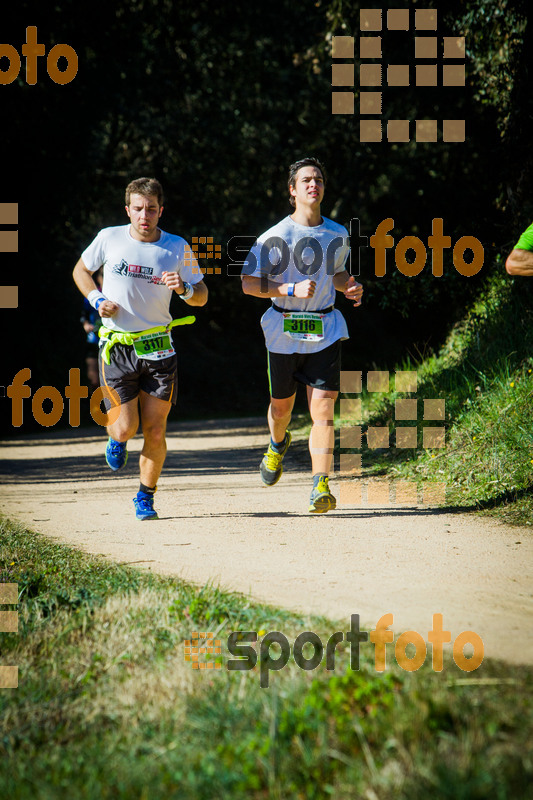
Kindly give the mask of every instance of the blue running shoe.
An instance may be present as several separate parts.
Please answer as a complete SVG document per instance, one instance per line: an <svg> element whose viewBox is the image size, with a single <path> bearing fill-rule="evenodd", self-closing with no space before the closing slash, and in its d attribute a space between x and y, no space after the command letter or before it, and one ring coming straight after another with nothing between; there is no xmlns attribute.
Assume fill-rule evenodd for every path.
<svg viewBox="0 0 533 800"><path fill-rule="evenodd" d="M154 502L154 498L153 494L139 491L133 499L133 502L135 506L136 518L139 520L158 519L158 515L153 506Z"/></svg>
<svg viewBox="0 0 533 800"><path fill-rule="evenodd" d="M114 471L116 471L123 467L126 463L128 458L127 446L127 442L118 442L109 437L105 453L106 461L109 467Z"/></svg>

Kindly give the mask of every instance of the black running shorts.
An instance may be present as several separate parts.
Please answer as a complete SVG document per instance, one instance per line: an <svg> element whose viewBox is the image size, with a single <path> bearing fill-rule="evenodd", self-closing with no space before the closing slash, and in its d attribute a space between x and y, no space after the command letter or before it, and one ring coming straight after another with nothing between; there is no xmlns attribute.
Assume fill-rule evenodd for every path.
<svg viewBox="0 0 533 800"><path fill-rule="evenodd" d="M296 392L298 382L315 388L339 392L340 386L341 343L339 339L331 345L319 351L303 354L298 353L290 354L283 354L267 351L270 395L276 399L282 399L290 397Z"/></svg>
<svg viewBox="0 0 533 800"><path fill-rule="evenodd" d="M115 344L111 349L109 366L103 361L101 348L98 361L101 386L113 388L118 394L122 403L136 398L141 390L152 396L176 403L177 393L177 358L176 354L157 361L148 360L137 356L133 345ZM110 404L106 398L105 403L108 412Z"/></svg>

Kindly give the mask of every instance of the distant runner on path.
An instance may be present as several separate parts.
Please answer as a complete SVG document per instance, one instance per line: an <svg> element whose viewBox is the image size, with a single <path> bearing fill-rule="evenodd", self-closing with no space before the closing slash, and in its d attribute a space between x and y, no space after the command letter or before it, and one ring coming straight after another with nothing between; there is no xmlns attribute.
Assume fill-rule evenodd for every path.
<svg viewBox="0 0 533 800"><path fill-rule="evenodd" d="M297 383L306 384L308 404L313 424L309 440L313 475L309 513L324 513L336 507L336 501L330 490L328 478L331 467L334 441L333 412L340 385L341 341L348 338L347 326L341 312L334 308L336 292L340 292L357 307L361 304L363 287L344 269L349 253L347 229L322 215L320 211L326 180L324 167L316 158L304 158L290 166L288 184L289 200L295 211L260 236L248 254L241 276L244 294L274 300L261 319L267 349L270 396L268 418L271 440L260 466L261 481L269 487L277 483L283 471L282 462L292 439L288 429L296 395Z"/></svg>
<svg viewBox="0 0 533 800"><path fill-rule="evenodd" d="M513 276L517 276L528 277L533 276L533 224L531 224L522 234L519 240L508 257L506 263L506 269L509 274Z"/></svg>
<svg viewBox="0 0 533 800"><path fill-rule="evenodd" d="M126 210L131 224L102 229L82 254L74 269L73 276L77 286L102 318L98 364L101 385L106 391L106 408L119 407L119 416L107 428L109 436L105 454L109 467L116 472L127 462L127 441L135 435L141 421L144 443L140 458L140 489L133 501L137 519L144 520L158 518L153 506L155 492L166 454L166 423L171 404L175 404L177 392L177 359L170 330L175 325L194 321L194 317L173 321L169 310L172 290L189 306L203 306L207 301L208 291L190 247L183 238L165 232L157 226L163 209L163 191L160 183L154 178L138 178L126 187ZM92 275L103 265L102 292L97 287Z"/></svg>

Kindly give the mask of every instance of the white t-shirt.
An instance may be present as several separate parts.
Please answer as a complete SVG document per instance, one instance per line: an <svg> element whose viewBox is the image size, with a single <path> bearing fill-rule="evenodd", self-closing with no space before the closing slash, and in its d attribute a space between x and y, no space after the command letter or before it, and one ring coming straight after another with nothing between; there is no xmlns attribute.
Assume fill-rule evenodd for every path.
<svg viewBox="0 0 533 800"><path fill-rule="evenodd" d="M82 254L82 260L89 271L94 272L103 265L103 282L102 291L106 298L118 304L120 308L113 317L103 319L104 325L112 330L131 332L145 330L170 323L172 319L169 309L172 291L162 282L161 276L164 271L178 272L183 280L193 284L202 280L203 276L196 264L192 251L183 238L162 231L158 241L147 243L133 239L130 233L130 224L102 229ZM185 261L185 246L190 257ZM198 271L196 275L192 271L193 265Z"/></svg>
<svg viewBox="0 0 533 800"><path fill-rule="evenodd" d="M312 227L300 225L287 216L259 237L249 253L243 267L242 274L257 277L267 276L269 280L281 283L295 283L309 278L317 282L313 298L302 299L295 297L278 297L271 299L276 306L285 310L310 312L324 309L334 305L336 292L333 282L333 275L343 270L349 253L348 232L343 226L325 217L321 225ZM307 353L321 350L337 341L349 338L346 323L340 311L335 309L322 317L324 337L318 341L293 339L283 332L283 314L270 307L261 318L267 350L277 353Z"/></svg>

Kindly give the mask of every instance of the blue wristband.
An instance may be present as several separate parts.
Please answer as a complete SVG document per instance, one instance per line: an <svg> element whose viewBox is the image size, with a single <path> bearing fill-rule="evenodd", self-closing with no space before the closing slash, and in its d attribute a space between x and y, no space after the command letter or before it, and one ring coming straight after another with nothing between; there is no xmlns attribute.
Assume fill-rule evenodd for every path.
<svg viewBox="0 0 533 800"><path fill-rule="evenodd" d="M288 285L288 293L287 293L289 297L294 297L295 285L296 284L292 283Z"/></svg>

